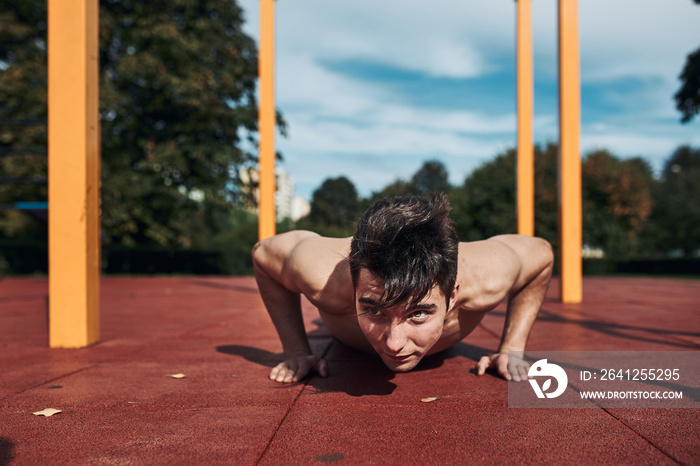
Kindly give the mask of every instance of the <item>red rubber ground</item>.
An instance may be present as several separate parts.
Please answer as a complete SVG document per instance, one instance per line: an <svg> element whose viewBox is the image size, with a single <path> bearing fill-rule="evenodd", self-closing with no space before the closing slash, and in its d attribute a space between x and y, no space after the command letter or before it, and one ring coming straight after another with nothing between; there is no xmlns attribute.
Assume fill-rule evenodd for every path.
<svg viewBox="0 0 700 466"><path fill-rule="evenodd" d="M503 306L486 317L478 329L453 350L425 361L413 372L397 375L386 370L378 359L351 351L330 338L311 305L305 304L305 316L315 352L328 358L332 375L326 379L314 377L298 385L283 385L267 380L269 370L280 358L281 346L263 308L253 278L107 278L102 280L102 343L80 351L47 349L46 279L6 279L0 281L0 465L125 464L306 464L335 462L347 464L508 464L513 463L700 464L700 409L508 409L506 382L492 375L477 377L472 367L480 356L496 348L504 317ZM555 282L531 335L528 350L665 350L696 351L700 349L700 281L635 278L585 278L583 305L558 304ZM46 408L57 408L63 412L48 418L30 414ZM440 401L421 403L422 397L441 396ZM187 375L182 380L169 377L177 372Z"/></svg>

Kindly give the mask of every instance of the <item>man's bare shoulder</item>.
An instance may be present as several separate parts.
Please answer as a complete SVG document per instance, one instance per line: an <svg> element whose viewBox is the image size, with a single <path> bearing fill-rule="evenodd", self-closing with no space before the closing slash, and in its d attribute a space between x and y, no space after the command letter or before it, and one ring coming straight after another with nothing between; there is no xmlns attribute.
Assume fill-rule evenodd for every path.
<svg viewBox="0 0 700 466"><path fill-rule="evenodd" d="M283 273L293 280L301 293L318 306L331 299L331 296L346 295L348 290L352 290L352 286L347 259L350 247L350 238L331 238L323 237L311 232L289 232L296 240L294 246L289 250L289 254L286 259Z"/></svg>
<svg viewBox="0 0 700 466"><path fill-rule="evenodd" d="M296 234L297 240L288 257L288 265L303 273L307 273L311 271L306 269L316 269L321 268L334 267L341 261L345 261L348 257L350 245L350 238L330 238L321 236L315 233L309 232L296 231L289 234Z"/></svg>
<svg viewBox="0 0 700 466"><path fill-rule="evenodd" d="M499 235L487 239L470 242L459 242L459 252L461 257L470 256L481 258L488 257L492 257L506 260L515 258L513 249L507 243L504 239L511 235Z"/></svg>
<svg viewBox="0 0 700 466"><path fill-rule="evenodd" d="M498 240L498 236L484 240L472 242L463 242L459 244L459 257L457 282L460 287L458 301L462 309L468 310L481 311L489 310L499 304L507 295L517 280L520 267L520 261L511 247Z"/></svg>

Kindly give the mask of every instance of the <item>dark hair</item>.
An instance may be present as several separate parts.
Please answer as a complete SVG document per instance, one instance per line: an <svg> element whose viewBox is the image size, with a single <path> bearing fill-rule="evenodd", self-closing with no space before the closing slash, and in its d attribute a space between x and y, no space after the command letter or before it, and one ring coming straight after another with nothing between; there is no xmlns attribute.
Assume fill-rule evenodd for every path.
<svg viewBox="0 0 700 466"><path fill-rule="evenodd" d="M451 209L447 196L440 194L429 199L413 196L398 197L390 201L384 199L377 202L364 213L358 224L356 232L352 239L349 260L353 283L356 288L359 271L364 268L384 281L384 291L378 307L383 308L406 302L417 303L426 297L436 285L444 295L449 306L449 300L456 281L458 250L459 241L449 214Z"/></svg>

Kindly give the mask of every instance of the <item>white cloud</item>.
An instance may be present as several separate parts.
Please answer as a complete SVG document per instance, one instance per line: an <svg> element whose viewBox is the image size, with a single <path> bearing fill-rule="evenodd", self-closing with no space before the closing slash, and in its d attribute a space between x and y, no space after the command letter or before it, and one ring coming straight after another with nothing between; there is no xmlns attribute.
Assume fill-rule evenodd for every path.
<svg viewBox="0 0 700 466"><path fill-rule="evenodd" d="M487 74L510 56L514 65L516 1L437 0L429 4L418 0L299 0L277 2L277 104L288 121L290 137L277 142L287 159L285 165L296 180L300 195L305 197L327 177L347 174L365 194L400 176L407 177L420 166L421 160L441 156L458 182L479 162L515 144L515 118L514 114L477 113L469 109L419 108L402 101L392 88L383 83L356 80L329 70L322 63L356 61L378 63L435 77L468 78ZM582 129L582 151L603 147L621 155L645 155L659 161L681 143L700 144L696 126L678 126L672 96L678 86L677 77L688 53L700 46L700 9L690 0L578 0L582 79L584 83L601 85L628 77L656 83L642 95L626 92L618 106L629 109L628 114L603 119ZM534 46L538 73L557 75L557 0L538 0L532 2ZM539 115L535 123L535 140L546 142L558 138L558 117L556 113ZM239 0L249 21L244 30L258 37L258 0ZM672 120L652 127L650 121Z"/></svg>
<svg viewBox="0 0 700 466"><path fill-rule="evenodd" d="M298 109L303 110L307 113L311 111L310 115L329 115L342 116L359 113L375 105L386 91L354 81L329 71L321 66L309 56L302 55L282 56L278 61L278 77L276 81L276 86L278 105L291 111Z"/></svg>
<svg viewBox="0 0 700 466"><path fill-rule="evenodd" d="M293 137L279 143L280 149L318 154L370 154L391 157L401 157L407 155L424 155L428 158L439 154L455 156L466 156L470 154L485 155L484 151L490 151L494 144L482 143L483 139L450 130L443 130L417 124L393 126L389 123L357 127L343 123L329 121L312 124L301 125Z"/></svg>
<svg viewBox="0 0 700 466"><path fill-rule="evenodd" d="M694 5L691 0L649 1L637 1L627 0L611 2L580 2L581 26L582 69L586 79L604 79L622 76L658 76L671 80L675 79L688 52L700 46L700 7Z"/></svg>
<svg viewBox="0 0 700 466"><path fill-rule="evenodd" d="M605 148L622 157L633 156L652 156L657 162L669 156L678 146L685 144L695 146L700 146L700 132L689 132L679 125L675 131L667 128L646 124L640 127L624 128L613 125L608 126L598 124L583 128L581 142L584 153L594 149Z"/></svg>
<svg viewBox="0 0 700 466"><path fill-rule="evenodd" d="M367 83L360 82L332 73L305 57L298 56L281 59L279 67L283 79L279 79L277 84L281 105L290 124L288 140L280 140L279 146L291 151L304 150L320 153L424 153L465 154L476 142L474 135L499 134L513 132L515 125L515 115L484 115L464 110L428 109L393 103L390 91Z"/></svg>
<svg viewBox="0 0 700 466"><path fill-rule="evenodd" d="M360 0L354 1L301 0L292 2L277 2L276 27L278 54L291 54L313 50L314 56L329 59L361 59L380 62L410 70L423 72L431 76L469 77L481 74L490 66L484 48L489 50L511 48L515 36L512 29L514 10L508 2L495 2L486 7L482 1L456 2L452 0L439 1L429 5L419 0ZM240 2L250 19L246 29L253 36L258 36L258 0L245 0Z"/></svg>

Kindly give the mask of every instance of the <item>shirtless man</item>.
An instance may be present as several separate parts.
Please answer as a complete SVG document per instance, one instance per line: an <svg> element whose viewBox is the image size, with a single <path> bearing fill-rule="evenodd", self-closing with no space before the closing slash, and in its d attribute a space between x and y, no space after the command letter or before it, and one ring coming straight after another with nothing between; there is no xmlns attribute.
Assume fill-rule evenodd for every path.
<svg viewBox="0 0 700 466"><path fill-rule="evenodd" d="M302 294L317 308L325 325L339 341L355 349L377 354L391 371L404 372L413 369L424 356L442 351L458 343L476 327L485 314L507 298L507 312L503 334L497 353L482 357L476 366L478 376L490 369L509 380L527 380L528 364L521 360L508 362L508 351L523 351L530 331L544 298L551 277L553 258L551 246L544 240L527 236L504 235L469 243L459 242L449 216L450 206L446 196L438 195L429 200L417 197L401 197L377 202L364 213L353 238L326 238L307 231L292 231L260 241L253 249L254 271L261 295L283 345L285 360L271 370L269 378L278 382L297 382L314 371L325 377L328 373L327 361L312 355L302 318L300 298Z"/></svg>

